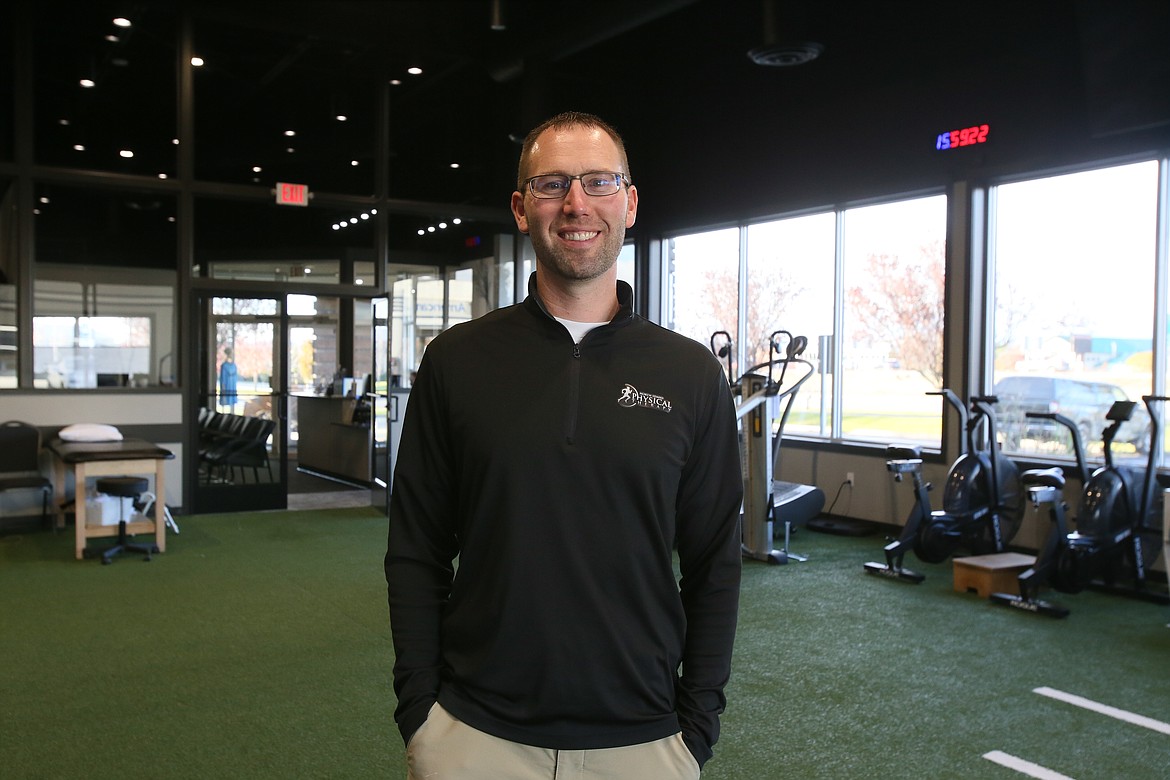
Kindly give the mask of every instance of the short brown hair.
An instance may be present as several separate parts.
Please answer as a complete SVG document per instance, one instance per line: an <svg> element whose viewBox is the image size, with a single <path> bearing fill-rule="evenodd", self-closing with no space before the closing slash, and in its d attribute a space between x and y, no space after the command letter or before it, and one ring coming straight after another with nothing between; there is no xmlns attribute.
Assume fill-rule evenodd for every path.
<svg viewBox="0 0 1170 780"><path fill-rule="evenodd" d="M618 172L632 179L624 143L619 133L608 123L593 114L569 111L557 115L545 121L529 132L524 140L518 166L517 181L517 190L522 191L533 146L540 135L548 129L564 130L576 127L597 128L609 135L617 147L624 170Z"/></svg>

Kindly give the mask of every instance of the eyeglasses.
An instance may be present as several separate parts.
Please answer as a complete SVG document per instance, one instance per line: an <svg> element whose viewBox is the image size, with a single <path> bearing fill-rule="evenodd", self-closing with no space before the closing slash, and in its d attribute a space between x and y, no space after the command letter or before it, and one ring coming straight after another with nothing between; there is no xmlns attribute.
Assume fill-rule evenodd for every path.
<svg viewBox="0 0 1170 780"><path fill-rule="evenodd" d="M615 194L620 190L623 184L629 185L629 179L623 174L616 172L591 172L575 176L560 174L548 174L531 177L525 182L534 197L542 199L560 199L566 196L573 180L579 181L585 193L591 196L607 196Z"/></svg>

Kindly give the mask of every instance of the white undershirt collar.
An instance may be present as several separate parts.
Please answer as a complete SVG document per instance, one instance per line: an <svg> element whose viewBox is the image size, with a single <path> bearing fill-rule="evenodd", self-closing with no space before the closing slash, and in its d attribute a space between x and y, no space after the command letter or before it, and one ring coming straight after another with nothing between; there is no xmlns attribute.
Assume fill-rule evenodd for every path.
<svg viewBox="0 0 1170 780"><path fill-rule="evenodd" d="M575 344L579 344L588 333L595 328L608 324L608 322L580 322L559 317L554 317L570 332Z"/></svg>

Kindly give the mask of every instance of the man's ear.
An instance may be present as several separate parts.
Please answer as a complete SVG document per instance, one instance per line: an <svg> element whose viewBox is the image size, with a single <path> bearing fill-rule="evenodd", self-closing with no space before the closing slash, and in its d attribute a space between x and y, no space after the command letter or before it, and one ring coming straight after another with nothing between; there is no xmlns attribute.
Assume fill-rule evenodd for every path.
<svg viewBox="0 0 1170 780"><path fill-rule="evenodd" d="M632 185L628 188L628 198L626 220L625 225L627 229L633 227L636 221L638 199L638 195L636 187Z"/></svg>
<svg viewBox="0 0 1170 780"><path fill-rule="evenodd" d="M512 193L511 205L511 209L519 231L524 234L528 234L528 222L524 206L524 197L519 191Z"/></svg>

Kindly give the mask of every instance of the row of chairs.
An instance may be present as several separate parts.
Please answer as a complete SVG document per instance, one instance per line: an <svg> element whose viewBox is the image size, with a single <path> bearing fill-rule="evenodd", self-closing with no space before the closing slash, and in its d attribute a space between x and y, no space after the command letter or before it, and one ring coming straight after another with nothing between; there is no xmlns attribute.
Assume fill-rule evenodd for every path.
<svg viewBox="0 0 1170 780"><path fill-rule="evenodd" d="M254 482L260 483L260 469L265 468L270 483L274 479L269 456L269 439L275 429L275 421L270 419L201 409L199 420L199 454L202 478L207 482L235 482L238 473L241 482L247 483L246 470L252 469Z"/></svg>

